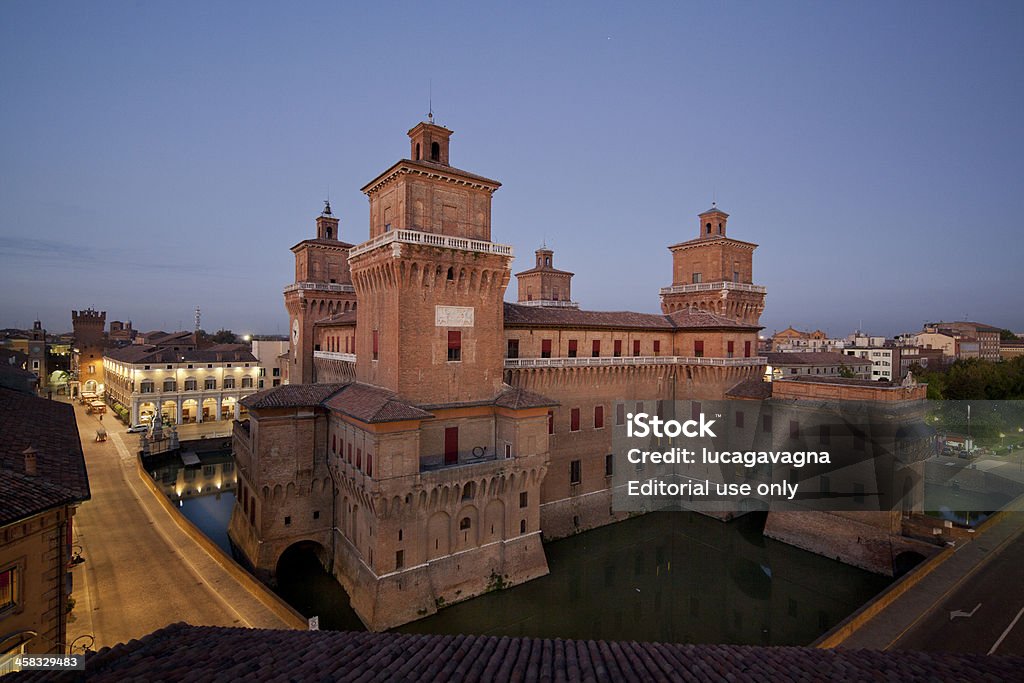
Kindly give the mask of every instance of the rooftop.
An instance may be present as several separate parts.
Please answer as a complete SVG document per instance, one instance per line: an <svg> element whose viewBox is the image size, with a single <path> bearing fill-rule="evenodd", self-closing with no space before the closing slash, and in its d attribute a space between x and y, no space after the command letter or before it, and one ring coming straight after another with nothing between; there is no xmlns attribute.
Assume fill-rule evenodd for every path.
<svg viewBox="0 0 1024 683"><path fill-rule="evenodd" d="M777 366L794 365L871 365L871 360L866 358L834 352L823 352L773 352L765 353L769 365Z"/></svg>
<svg viewBox="0 0 1024 683"><path fill-rule="evenodd" d="M622 328L672 331L680 329L701 328L758 330L759 326L743 323L708 311L685 310L666 315L641 313L626 311L611 312L582 310L570 308L552 308L528 306L504 302L504 321L506 326L592 327L611 328Z"/></svg>
<svg viewBox="0 0 1024 683"><path fill-rule="evenodd" d="M101 650L86 659L84 678L95 681L154 680L215 680L462 681L467 683L477 681L777 681L869 680L876 681L949 680L1018 680L1024 658L944 652L915 652L724 645L692 645L483 636L248 629L198 626L178 623L138 639ZM83 677L82 672L23 672L19 680L73 681Z"/></svg>
<svg viewBox="0 0 1024 683"><path fill-rule="evenodd" d="M0 509L0 525L5 525L57 506L86 500L91 496L80 438L73 408L69 404L40 398L6 388L0 388ZM26 474L24 451L30 447L36 450L36 475Z"/></svg>

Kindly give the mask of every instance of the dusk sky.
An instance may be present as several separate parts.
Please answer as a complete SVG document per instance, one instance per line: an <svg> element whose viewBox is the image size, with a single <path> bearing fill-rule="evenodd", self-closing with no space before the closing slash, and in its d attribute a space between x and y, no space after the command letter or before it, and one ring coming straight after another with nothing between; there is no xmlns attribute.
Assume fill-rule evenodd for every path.
<svg viewBox="0 0 1024 683"><path fill-rule="evenodd" d="M859 325L876 335L918 329L925 320L967 318L1024 332L1024 2L455 3L3 2L0 16L0 327L29 327L37 315L51 332L71 330L70 310L92 306L142 329L190 328L198 304L207 330L285 334L288 325L281 289L294 279L292 245L315 234L314 220L328 192L345 241L359 243L368 237L368 202L358 189L409 151L406 131L426 116L431 81L435 120L453 130L451 164L502 181L493 203L492 238L515 247L514 272L530 267L533 251L544 241L555 250L556 266L574 272L573 297L587 309L658 311L658 288L672 283L669 245L697 236L697 215L715 200L730 216L729 235L761 244L754 257L754 282L768 286L765 333L791 325L846 335Z"/></svg>

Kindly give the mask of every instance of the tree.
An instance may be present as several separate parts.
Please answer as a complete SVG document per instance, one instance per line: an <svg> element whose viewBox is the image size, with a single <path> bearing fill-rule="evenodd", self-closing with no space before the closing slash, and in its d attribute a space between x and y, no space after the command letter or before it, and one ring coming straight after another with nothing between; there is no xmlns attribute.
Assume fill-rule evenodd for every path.
<svg viewBox="0 0 1024 683"><path fill-rule="evenodd" d="M856 375L854 371L844 363L841 362L838 373L840 377L847 378L856 378Z"/></svg>
<svg viewBox="0 0 1024 683"><path fill-rule="evenodd" d="M1007 329L1000 329L1000 341L1015 341L1019 339L1011 330Z"/></svg>

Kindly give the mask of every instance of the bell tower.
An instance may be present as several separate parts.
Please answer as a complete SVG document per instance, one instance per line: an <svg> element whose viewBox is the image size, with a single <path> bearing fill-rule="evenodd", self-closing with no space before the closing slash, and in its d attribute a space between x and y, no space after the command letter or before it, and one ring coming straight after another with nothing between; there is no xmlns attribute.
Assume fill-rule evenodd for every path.
<svg viewBox="0 0 1024 683"><path fill-rule="evenodd" d="M553 268L554 252L545 246L535 251L535 264L533 268L516 273L518 288L518 303L533 306L579 308L571 299L571 281L574 273Z"/></svg>
<svg viewBox="0 0 1024 683"><path fill-rule="evenodd" d="M712 207L698 215L698 234L696 238L669 247L673 257L673 284L660 290L663 313L670 313L688 309L705 310L745 323L756 324L763 310L766 288L752 282L752 259L756 244L733 239L727 236L728 215L713 203Z"/></svg>
<svg viewBox="0 0 1024 683"><path fill-rule="evenodd" d="M501 183L451 166L449 154L450 130L427 121L410 129L411 159L400 160L361 189L370 200L370 240L353 248L349 255L353 283L359 299L356 330L356 380L389 389L421 406L492 400L503 388L503 296L510 277L511 246L490 242L490 200Z"/></svg>

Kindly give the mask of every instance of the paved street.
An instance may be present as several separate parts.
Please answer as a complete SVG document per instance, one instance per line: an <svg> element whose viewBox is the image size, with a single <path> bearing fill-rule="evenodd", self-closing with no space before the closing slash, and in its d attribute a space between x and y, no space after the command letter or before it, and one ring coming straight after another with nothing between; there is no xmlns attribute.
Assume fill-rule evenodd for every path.
<svg viewBox="0 0 1024 683"><path fill-rule="evenodd" d="M939 609L923 619L893 645L894 649L956 651L982 653L993 651L997 654L1024 655L1024 581L1022 581L1021 568L1024 564L1024 535L1020 535L1003 547L1000 553L975 573L962 580L939 604Z"/></svg>
<svg viewBox="0 0 1024 683"><path fill-rule="evenodd" d="M71 641L83 635L95 635L94 649L137 638L173 622L182 621L197 625L245 626L288 629L295 626L270 609L177 525L173 518L138 477L132 453L138 435L124 433L126 429L108 414L102 422L76 404L75 408L89 475L92 498L80 507L74 519L74 543L79 544L86 562L73 570L75 607L68 630ZM106 427L109 440L95 443L96 429Z"/></svg>

